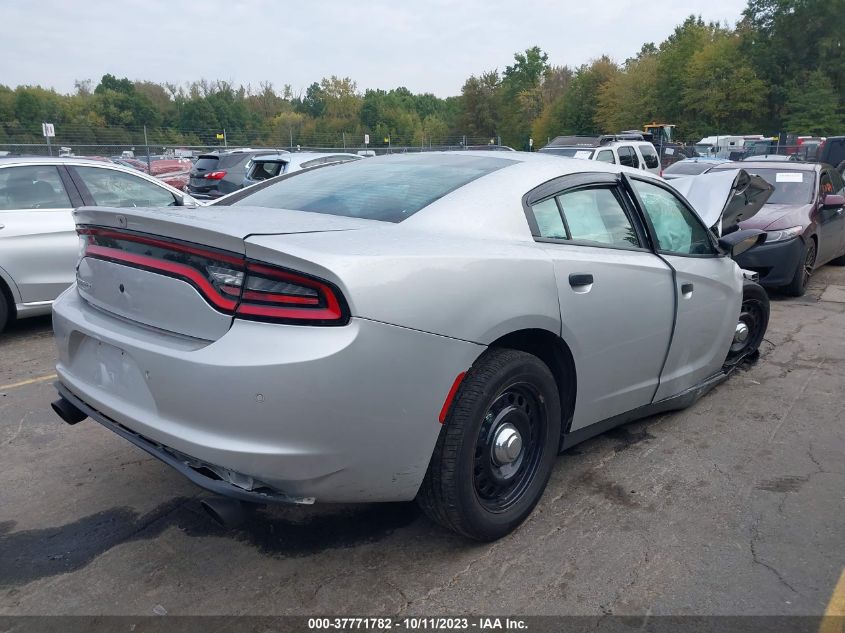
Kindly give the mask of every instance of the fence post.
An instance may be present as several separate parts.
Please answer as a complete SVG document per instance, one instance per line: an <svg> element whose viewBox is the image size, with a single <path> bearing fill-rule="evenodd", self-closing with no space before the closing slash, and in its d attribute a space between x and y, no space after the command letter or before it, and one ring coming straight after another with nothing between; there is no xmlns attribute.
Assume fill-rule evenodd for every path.
<svg viewBox="0 0 845 633"><path fill-rule="evenodd" d="M289 128L290 142L289 149L291 150L293 149L292 134L292 128Z"/></svg>
<svg viewBox="0 0 845 633"><path fill-rule="evenodd" d="M145 144L147 161L148 173L151 174L151 164L149 147L147 134L147 130L146 125L143 126L144 134L144 140Z"/></svg>

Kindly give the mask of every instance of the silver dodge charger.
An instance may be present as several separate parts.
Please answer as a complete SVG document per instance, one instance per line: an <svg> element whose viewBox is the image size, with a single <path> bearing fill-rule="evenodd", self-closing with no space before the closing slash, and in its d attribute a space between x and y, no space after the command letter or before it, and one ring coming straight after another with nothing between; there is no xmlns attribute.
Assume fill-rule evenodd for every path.
<svg viewBox="0 0 845 633"><path fill-rule="evenodd" d="M225 204L196 209L83 207L74 212L81 247L75 283L54 304L54 325L59 352L56 412L70 424L89 417L172 466L203 487L225 497L261 503L417 501L432 520L479 541L500 538L520 524L540 500L558 453L614 426L657 412L687 407L759 347L768 322L768 302L760 287L745 278L731 256L760 243L762 231L735 230L767 197L742 170L721 176L722 189L708 184L703 200L712 208L694 210L686 197L651 174L606 164L519 153L460 152L385 156L274 178L228 198Z"/></svg>

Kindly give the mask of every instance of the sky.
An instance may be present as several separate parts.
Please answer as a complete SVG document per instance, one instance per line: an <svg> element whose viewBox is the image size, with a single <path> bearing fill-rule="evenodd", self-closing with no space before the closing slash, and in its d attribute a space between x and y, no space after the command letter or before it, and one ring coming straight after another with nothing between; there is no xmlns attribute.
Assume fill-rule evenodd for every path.
<svg viewBox="0 0 845 633"><path fill-rule="evenodd" d="M288 83L298 94L313 82L332 75L352 77L359 89L405 87L414 92L431 92L441 97L459 94L466 77L493 69L501 71L512 62L514 53L538 44L548 54L550 64L577 66L605 53L620 62L637 53L644 42L661 42L690 14L732 25L738 20L747 0L413 0L227 0L88 0L73 2L58 0L21 1L0 0L0 23L4 25L0 45L0 84L49 86L60 92L73 92L75 80L93 79L95 85L104 73L132 79L181 84L203 78L254 86L270 80L279 92Z"/></svg>

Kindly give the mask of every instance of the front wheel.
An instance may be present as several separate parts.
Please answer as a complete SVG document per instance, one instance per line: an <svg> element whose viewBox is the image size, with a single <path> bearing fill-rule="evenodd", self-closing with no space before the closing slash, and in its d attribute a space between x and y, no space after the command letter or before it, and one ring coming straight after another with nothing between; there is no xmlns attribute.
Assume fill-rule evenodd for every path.
<svg viewBox="0 0 845 633"><path fill-rule="evenodd" d="M743 299L740 313L727 360L727 364L733 364L748 356L757 352L764 338L768 323L770 308L768 296L765 291L759 284L749 281L745 281L743 287Z"/></svg>
<svg viewBox="0 0 845 633"><path fill-rule="evenodd" d="M549 368L535 356L512 349L489 349L471 368L460 387L437 441L426 475L417 498L419 505L428 516L445 527L470 538L491 542L508 534L527 518L543 494L556 458L561 428L561 410L557 384Z"/></svg>
<svg viewBox="0 0 845 633"><path fill-rule="evenodd" d="M816 242L811 238L807 238L804 250L796 268L792 281L782 290L789 295L799 297L805 294L807 285L815 267L817 253Z"/></svg>

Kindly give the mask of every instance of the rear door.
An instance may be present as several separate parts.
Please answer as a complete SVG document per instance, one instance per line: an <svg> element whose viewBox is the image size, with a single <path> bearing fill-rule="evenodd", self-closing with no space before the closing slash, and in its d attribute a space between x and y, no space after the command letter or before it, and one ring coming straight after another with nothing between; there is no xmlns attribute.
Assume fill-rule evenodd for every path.
<svg viewBox="0 0 845 633"><path fill-rule="evenodd" d="M92 166L69 166L68 170L86 202L97 206L123 208L128 207L164 207L177 205L177 200L173 193L164 187L137 175L106 167Z"/></svg>
<svg viewBox="0 0 845 633"><path fill-rule="evenodd" d="M697 215L672 188L659 182L625 174L624 178L630 193L646 219L656 252L671 269L677 299L671 346L660 379L655 401L670 397L696 385L720 370L727 356L739 315L742 296L742 273L732 259L719 253L713 236Z"/></svg>
<svg viewBox="0 0 845 633"><path fill-rule="evenodd" d="M0 268L4 268L17 287L23 304L36 304L50 302L73 282L78 246L71 210L82 203L79 192L75 189L63 165L24 165L11 165L0 169Z"/></svg>
<svg viewBox="0 0 845 633"><path fill-rule="evenodd" d="M651 402L657 388L660 373L670 343L674 308L672 275L669 266L647 249L647 239L620 187L615 174L581 174L552 181L532 192L526 200L527 212L535 239L553 262L559 296L563 338L570 344L578 370L578 396L571 431L581 428Z"/></svg>

